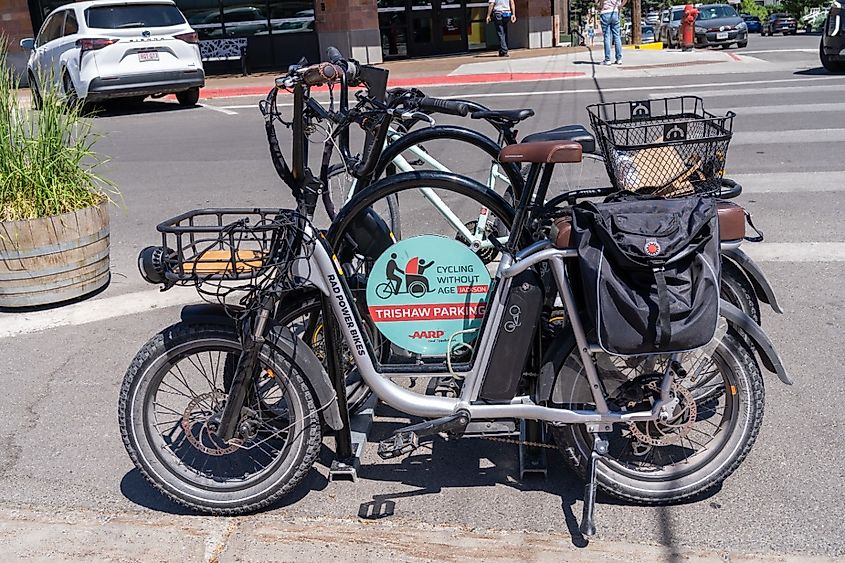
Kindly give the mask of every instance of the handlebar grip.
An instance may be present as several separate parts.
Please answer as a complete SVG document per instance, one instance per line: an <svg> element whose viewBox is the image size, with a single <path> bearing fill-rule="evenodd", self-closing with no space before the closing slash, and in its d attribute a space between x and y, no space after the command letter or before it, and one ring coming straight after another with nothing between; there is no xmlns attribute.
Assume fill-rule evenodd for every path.
<svg viewBox="0 0 845 563"><path fill-rule="evenodd" d="M328 63L319 63L300 70L303 82L309 86L315 86L338 80L342 70L334 64Z"/></svg>
<svg viewBox="0 0 845 563"><path fill-rule="evenodd" d="M337 64L343 60L343 56L338 49L330 45L327 49L327 58L329 62L333 64Z"/></svg>
<svg viewBox="0 0 845 563"><path fill-rule="evenodd" d="M463 102L436 98L424 97L419 104L419 109L464 117L469 113L469 106Z"/></svg>

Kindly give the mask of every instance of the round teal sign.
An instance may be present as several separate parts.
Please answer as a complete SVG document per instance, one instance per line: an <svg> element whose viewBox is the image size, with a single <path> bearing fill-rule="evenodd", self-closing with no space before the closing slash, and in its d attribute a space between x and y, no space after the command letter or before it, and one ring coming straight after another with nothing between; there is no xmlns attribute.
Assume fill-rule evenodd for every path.
<svg viewBox="0 0 845 563"><path fill-rule="evenodd" d="M452 239L433 235L422 235L397 242L381 255L375 263L367 283L367 302L370 315L377 328L388 340L412 352L429 355L446 355L451 337L452 345L471 342L477 336L473 332L455 335L459 331L479 327L484 315L488 290L490 285L490 275L481 259L465 245Z"/></svg>

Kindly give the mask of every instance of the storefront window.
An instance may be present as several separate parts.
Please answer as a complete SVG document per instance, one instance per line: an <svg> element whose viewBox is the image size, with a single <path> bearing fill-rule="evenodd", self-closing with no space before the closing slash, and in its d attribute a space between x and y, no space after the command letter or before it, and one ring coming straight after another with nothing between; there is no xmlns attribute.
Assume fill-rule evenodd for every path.
<svg viewBox="0 0 845 563"><path fill-rule="evenodd" d="M309 0L304 1L288 0L270 0L269 5L271 32L273 34L293 33L314 30L314 13L313 2Z"/></svg>
<svg viewBox="0 0 845 563"><path fill-rule="evenodd" d="M267 35L269 31L267 8L265 2L244 0L223 0L223 19L225 36L230 38L241 37L249 37L255 35Z"/></svg>
<svg viewBox="0 0 845 563"><path fill-rule="evenodd" d="M188 22L191 26L198 34L201 40L218 39L224 38L219 0L177 0L177 5L185 16Z"/></svg>
<svg viewBox="0 0 845 563"><path fill-rule="evenodd" d="M488 46L486 41L488 26L486 22L487 9L487 3L483 2L471 2L467 4L469 16L468 39L468 46L469 50L484 49Z"/></svg>
<svg viewBox="0 0 845 563"><path fill-rule="evenodd" d="M387 59L404 57L408 56L406 0L378 0L378 14L383 56Z"/></svg>

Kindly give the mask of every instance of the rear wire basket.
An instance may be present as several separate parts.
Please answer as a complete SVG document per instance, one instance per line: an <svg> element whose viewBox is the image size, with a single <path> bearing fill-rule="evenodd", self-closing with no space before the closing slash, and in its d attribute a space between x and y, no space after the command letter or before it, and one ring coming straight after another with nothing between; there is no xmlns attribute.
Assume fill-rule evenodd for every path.
<svg viewBox="0 0 845 563"><path fill-rule="evenodd" d="M666 197L679 197L695 194L715 194L720 191L728 147L731 138L734 113L729 111L724 117L716 116L704 110L702 99L694 95L637 101L595 104L587 107L592 125L602 151L609 176L614 188L647 195L658 195Z"/></svg>
<svg viewBox="0 0 845 563"><path fill-rule="evenodd" d="M222 304L230 315L257 307L261 295L270 290L283 291L299 285L293 274L293 265L296 260L304 258L301 249L310 247L306 228L307 222L297 211L282 209L209 208L190 211L159 224L156 229L162 233L162 245L165 250L165 278L174 285L195 286L199 294L207 301Z"/></svg>

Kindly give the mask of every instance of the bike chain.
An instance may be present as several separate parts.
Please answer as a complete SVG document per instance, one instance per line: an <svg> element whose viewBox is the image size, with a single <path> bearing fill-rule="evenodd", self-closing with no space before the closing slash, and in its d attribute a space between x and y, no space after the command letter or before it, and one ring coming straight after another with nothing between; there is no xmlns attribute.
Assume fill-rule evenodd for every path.
<svg viewBox="0 0 845 563"><path fill-rule="evenodd" d="M489 436L480 435L482 436L470 436L473 438L479 438L491 441L510 444L520 445L527 445L525 446L553 449L558 449L557 445L531 441Z"/></svg>

